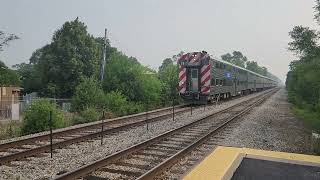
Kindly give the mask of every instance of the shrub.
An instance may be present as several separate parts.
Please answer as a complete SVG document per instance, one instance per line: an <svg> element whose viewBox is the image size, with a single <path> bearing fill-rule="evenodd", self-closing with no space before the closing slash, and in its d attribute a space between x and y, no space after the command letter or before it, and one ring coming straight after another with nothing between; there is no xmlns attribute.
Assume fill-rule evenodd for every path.
<svg viewBox="0 0 320 180"><path fill-rule="evenodd" d="M55 130L55 128L60 128L65 126L65 124L63 120L63 116L61 112L57 109L55 105L49 102L49 100L38 100L34 102L27 108L27 109L25 113L24 120L22 124L22 132L25 136L25 134L30 134L39 132L47 130L50 128L49 123L49 116L50 110L52 113L52 126Z"/></svg>
<svg viewBox="0 0 320 180"><path fill-rule="evenodd" d="M297 116L305 121L307 125L309 125L312 129L318 133L320 133L320 121L319 119L320 113L313 111L307 108L300 108L296 106L294 106L293 110L294 112Z"/></svg>
<svg viewBox="0 0 320 180"><path fill-rule="evenodd" d="M112 91L112 92L106 94L105 97L105 107L113 113L118 116L122 116L124 115L131 114L143 111L144 110L142 105L139 103L132 102L128 101L124 95L120 92L116 91Z"/></svg>
<svg viewBox="0 0 320 180"><path fill-rule="evenodd" d="M80 111L86 110L87 109L91 107L99 107L102 105L103 101L104 93L97 81L93 78L83 78L81 83L77 86L73 97L72 100L72 106L73 110Z"/></svg>
<svg viewBox="0 0 320 180"><path fill-rule="evenodd" d="M105 107L111 111L118 116L125 115L127 112L126 108L127 104L127 101L125 96L121 93L117 91L113 91L109 93L106 93L104 101L105 101Z"/></svg>
<svg viewBox="0 0 320 180"><path fill-rule="evenodd" d="M84 123L93 122L99 120L100 116L101 117L100 113L99 113L93 108L88 108L80 112L80 114L74 118L74 124L80 124Z"/></svg>

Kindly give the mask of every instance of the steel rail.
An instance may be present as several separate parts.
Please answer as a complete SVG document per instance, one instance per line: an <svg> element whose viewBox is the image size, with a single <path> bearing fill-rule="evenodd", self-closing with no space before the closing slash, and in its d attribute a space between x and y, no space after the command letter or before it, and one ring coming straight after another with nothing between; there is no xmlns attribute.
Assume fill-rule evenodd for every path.
<svg viewBox="0 0 320 180"><path fill-rule="evenodd" d="M18 140L4 143L0 144L0 151L10 148L16 147L17 146L26 144L30 142L40 141L41 140L49 140L50 136L49 132L45 133L47 134L41 134L23 139ZM70 127L67 129L58 129L54 131L53 132L53 138L54 138L65 135L66 133L69 134L74 132L78 132L90 128L97 128L101 127L101 121L96 121L96 122L80 125L80 127ZM151 114L158 113L162 111L166 111L172 109L172 107L167 107L169 108L164 108L151 111L147 112L144 112L136 114L109 119L105 119L104 121L104 125L108 125L116 123L122 123L122 122L132 118L141 117L145 115L147 113ZM181 106L176 106L179 108L183 107L183 105Z"/></svg>
<svg viewBox="0 0 320 180"><path fill-rule="evenodd" d="M167 113L155 117L151 117L148 119L140 120L135 122L129 123L115 127L110 128L103 131L99 131L82 135L77 137L75 137L58 142L52 144L53 149L58 149L76 143L85 141L91 139L93 139L102 135L106 135L121 131L132 127L141 125L161 120L162 119L172 116L172 113ZM37 155L40 153L43 153L50 152L51 148L50 144L42 146L24 150L24 151L13 153L8 155L0 156L0 165L8 163L17 160L32 156ZM64 137L62 136L64 135L68 135L70 132L69 136L76 132L80 133L80 132L85 129L81 128L81 130L73 131L59 132L60 136L54 138ZM20 142L22 141L18 141L18 144L26 145L30 142L34 142L36 138L29 138L31 139L26 139L21 142L25 142L23 143ZM5 144L6 148L2 148L2 150L13 148L19 146L14 144L16 142L10 142L9 145ZM181 108L174 113L176 114L180 114L187 111L189 110L186 108ZM145 112L144 114L140 114L139 116L145 116ZM0 149L1 151L1 147L0 145ZM7 146L12 145L9 147Z"/></svg>
<svg viewBox="0 0 320 180"><path fill-rule="evenodd" d="M156 176L164 171L169 168L191 151L199 146L209 138L223 129L231 122L236 119L242 116L246 113L253 109L255 107L263 102L275 92L271 92L271 93L266 95L261 98L256 102L245 109L239 113L227 119L227 120L217 127L211 130L206 134L187 147L183 149L164 161L144 174L138 178L136 179L141 180L147 180L155 178Z"/></svg>
<svg viewBox="0 0 320 180"><path fill-rule="evenodd" d="M184 130L202 122L202 121L206 120L211 117L228 111L233 108L247 103L251 101L257 97L254 97L242 102L241 102L222 110L213 113L205 116L193 122L158 135L158 136L142 142L136 145L131 146L125 149L110 155L106 157L89 164L83 166L79 168L58 176L54 179L59 180L64 180L75 179L86 176L92 172L97 170L120 159L140 150L149 145L151 145L176 133ZM274 91L271 90L261 95L265 95L270 93Z"/></svg>

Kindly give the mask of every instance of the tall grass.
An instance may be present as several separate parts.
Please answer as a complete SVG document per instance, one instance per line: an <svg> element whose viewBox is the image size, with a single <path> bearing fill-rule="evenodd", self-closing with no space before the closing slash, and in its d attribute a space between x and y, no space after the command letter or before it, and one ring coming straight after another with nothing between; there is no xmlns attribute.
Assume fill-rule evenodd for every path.
<svg viewBox="0 0 320 180"><path fill-rule="evenodd" d="M7 139L15 137L19 137L21 134L21 122L19 121L12 121L8 122L4 122L0 124L0 140Z"/></svg>

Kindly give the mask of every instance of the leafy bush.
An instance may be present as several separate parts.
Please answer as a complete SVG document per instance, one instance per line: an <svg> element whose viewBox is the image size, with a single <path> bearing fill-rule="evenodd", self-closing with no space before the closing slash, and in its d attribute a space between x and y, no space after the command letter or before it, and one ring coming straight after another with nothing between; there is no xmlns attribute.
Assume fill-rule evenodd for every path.
<svg viewBox="0 0 320 180"><path fill-rule="evenodd" d="M73 110L80 111L87 110L85 109L91 108L98 107L102 106L103 101L104 93L97 81L93 78L83 78L81 83L77 86L73 97L72 100L72 106Z"/></svg>
<svg viewBox="0 0 320 180"><path fill-rule="evenodd" d="M307 124L311 127L318 133L320 133L320 121L319 119L320 113L310 110L306 108L300 108L296 106L296 107L293 108L294 113L300 118L304 120L306 123Z"/></svg>
<svg viewBox="0 0 320 180"><path fill-rule="evenodd" d="M52 113L52 127L55 128L61 128L65 126L62 113L57 109L55 105L49 102L49 100L38 100L34 102L33 102L26 110L22 126L22 132L25 136L25 134L30 134L39 132L47 130L49 130L50 126L49 121L49 116L50 110Z"/></svg>
<svg viewBox="0 0 320 180"><path fill-rule="evenodd" d="M94 108L89 108L85 110L80 113L81 116L89 122L91 122L99 120L100 116L100 112L99 114Z"/></svg>
<svg viewBox="0 0 320 180"><path fill-rule="evenodd" d="M80 112L80 114L74 118L74 124L80 124L84 123L93 122L99 120L101 116L100 113L99 113L93 108L88 108Z"/></svg>
<svg viewBox="0 0 320 180"><path fill-rule="evenodd" d="M103 84L103 88L105 92L119 91L125 96L128 101L139 102L144 102L148 99L150 104L157 104L160 100L160 82L155 72L149 68L145 67L138 62L136 58L129 57L119 52L113 52L108 60L108 64L105 71L105 78Z"/></svg>
<svg viewBox="0 0 320 180"><path fill-rule="evenodd" d="M118 116L122 116L125 115L139 112L143 111L143 107L140 103L136 103L128 101L124 95L120 92L116 91L112 91L112 92L106 94L105 97L104 102L105 100L105 107L112 112Z"/></svg>

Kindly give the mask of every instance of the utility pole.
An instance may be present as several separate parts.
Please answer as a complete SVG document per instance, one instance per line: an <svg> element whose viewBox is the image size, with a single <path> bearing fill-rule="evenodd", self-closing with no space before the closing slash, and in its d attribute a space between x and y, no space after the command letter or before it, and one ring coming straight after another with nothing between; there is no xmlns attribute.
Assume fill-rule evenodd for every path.
<svg viewBox="0 0 320 180"><path fill-rule="evenodd" d="M101 71L100 73L101 87L104 79L105 66L106 62L106 55L107 39L107 29L105 28L104 44L103 51L103 58L101 62ZM103 108L103 114L101 120L101 145L103 145L103 137L104 125L104 121L105 115L104 106Z"/></svg>
<svg viewBox="0 0 320 180"><path fill-rule="evenodd" d="M101 83L103 82L104 78L105 65L106 61L106 55L107 39L107 29L105 29L104 43L103 52L103 58L101 62L101 68L100 77Z"/></svg>

